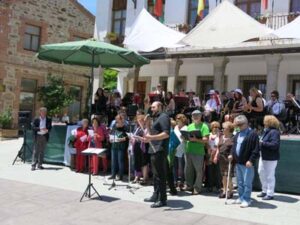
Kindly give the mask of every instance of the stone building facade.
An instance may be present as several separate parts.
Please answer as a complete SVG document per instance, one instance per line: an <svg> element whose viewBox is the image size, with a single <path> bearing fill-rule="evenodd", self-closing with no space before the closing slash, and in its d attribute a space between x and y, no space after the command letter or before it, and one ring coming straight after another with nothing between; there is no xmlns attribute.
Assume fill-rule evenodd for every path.
<svg viewBox="0 0 300 225"><path fill-rule="evenodd" d="M17 125L19 111L31 111L31 116L35 116L42 103L38 101L38 97L36 92L37 88L46 85L48 74L63 76L67 89L73 88L77 93L75 105L71 106L77 112L74 116L74 110L68 110L71 117L76 116L83 112L85 106L90 72L89 68L84 67L61 65L39 60L35 56L39 45L50 43L56 43L89 38L93 36L95 17L75 0L2 0L0 3L0 112L9 106L13 109L14 119L14 125Z"/></svg>

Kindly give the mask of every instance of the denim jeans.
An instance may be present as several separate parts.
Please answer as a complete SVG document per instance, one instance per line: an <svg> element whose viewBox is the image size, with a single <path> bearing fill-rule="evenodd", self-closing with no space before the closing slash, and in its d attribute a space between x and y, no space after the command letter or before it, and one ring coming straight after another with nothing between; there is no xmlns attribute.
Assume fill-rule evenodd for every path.
<svg viewBox="0 0 300 225"><path fill-rule="evenodd" d="M124 174L124 158L125 150L123 149L112 148L111 153L111 158L112 176L115 176L119 171L119 175L121 178Z"/></svg>
<svg viewBox="0 0 300 225"><path fill-rule="evenodd" d="M237 164L236 167L237 179L238 187L238 191L239 197L242 202L245 201L249 203L251 199L252 185L254 177L254 167L247 168L245 165L241 164Z"/></svg>

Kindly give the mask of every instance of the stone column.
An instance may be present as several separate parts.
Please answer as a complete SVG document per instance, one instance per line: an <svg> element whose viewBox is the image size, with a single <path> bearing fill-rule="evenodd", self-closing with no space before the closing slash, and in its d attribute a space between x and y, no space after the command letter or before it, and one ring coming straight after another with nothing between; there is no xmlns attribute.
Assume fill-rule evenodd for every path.
<svg viewBox="0 0 300 225"><path fill-rule="evenodd" d="M166 92L171 91L173 94L176 90L176 83L179 73L180 66L183 64L183 61L179 59L175 59L177 60L172 60L172 61L168 63L168 75L167 88Z"/></svg>
<svg viewBox="0 0 300 225"><path fill-rule="evenodd" d="M225 90L225 86L224 84L225 78L225 74L226 66L229 61L229 59L225 57L212 57L213 66L214 80L214 89L219 91L220 93Z"/></svg>
<svg viewBox="0 0 300 225"><path fill-rule="evenodd" d="M265 95L267 96L271 95L270 94L273 90L277 90L278 84L278 80L279 68L282 57L280 54L276 54L274 55L265 55L266 64L267 68L267 78L266 91Z"/></svg>

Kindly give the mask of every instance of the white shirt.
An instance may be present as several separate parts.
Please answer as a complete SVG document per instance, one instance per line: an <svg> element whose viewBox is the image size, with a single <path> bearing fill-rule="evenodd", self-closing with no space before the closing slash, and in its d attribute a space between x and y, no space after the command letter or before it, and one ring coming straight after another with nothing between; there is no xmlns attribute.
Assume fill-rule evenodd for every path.
<svg viewBox="0 0 300 225"><path fill-rule="evenodd" d="M282 107L279 101L277 100L274 102L270 100L267 105L269 110L270 110L273 115L279 115L282 109Z"/></svg>
<svg viewBox="0 0 300 225"><path fill-rule="evenodd" d="M218 108L217 103L215 99L210 99L206 102L205 106L205 110L208 111L217 111Z"/></svg>
<svg viewBox="0 0 300 225"><path fill-rule="evenodd" d="M44 118L40 117L40 123L39 128L42 129L46 128L46 117Z"/></svg>

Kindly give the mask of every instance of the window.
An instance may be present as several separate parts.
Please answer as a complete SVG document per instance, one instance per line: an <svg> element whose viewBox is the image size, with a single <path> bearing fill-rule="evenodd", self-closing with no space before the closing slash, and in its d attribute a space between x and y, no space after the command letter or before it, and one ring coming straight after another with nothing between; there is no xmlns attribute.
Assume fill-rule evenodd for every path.
<svg viewBox="0 0 300 225"><path fill-rule="evenodd" d="M292 93L294 93L296 99L299 100L300 98L300 80L294 80L293 83L293 89Z"/></svg>
<svg viewBox="0 0 300 225"><path fill-rule="evenodd" d="M288 75L288 83L287 92L290 92L294 94L295 98L299 100L300 98L300 75Z"/></svg>
<svg viewBox="0 0 300 225"><path fill-rule="evenodd" d="M39 48L40 44L41 34L41 28L37 26L27 25L26 26L25 30L24 39L23 48L26 50L33 51L37 52Z"/></svg>
<svg viewBox="0 0 300 225"><path fill-rule="evenodd" d="M261 12L261 0L236 0L235 2L236 6L240 8L242 10L248 14L253 17L259 16Z"/></svg>
<svg viewBox="0 0 300 225"><path fill-rule="evenodd" d="M262 75L250 75L248 76L240 76L240 84L239 86L241 87L245 97L248 97L249 95L249 91L253 86L262 92L264 97L266 96L266 76Z"/></svg>
<svg viewBox="0 0 300 225"><path fill-rule="evenodd" d="M186 88L186 77L184 76L179 76L178 78L177 76L175 90L175 94L179 92L180 90L185 89L183 90L187 91Z"/></svg>
<svg viewBox="0 0 300 225"><path fill-rule="evenodd" d="M190 27L194 27L199 21L198 15L197 12L198 8L198 4L199 0L189 0L188 11L188 25L189 23ZM206 0L205 2L205 6L203 15L204 17L208 15L209 11L209 0Z"/></svg>
<svg viewBox="0 0 300 225"><path fill-rule="evenodd" d="M113 3L112 28L112 32L117 34L118 37L123 36L125 35L126 17L126 13L127 1L125 0L114 0Z"/></svg>
<svg viewBox="0 0 300 225"><path fill-rule="evenodd" d="M35 101L37 85L37 81L35 80L22 78L21 83L20 102L19 107L19 111L28 111L32 114L33 114L35 106Z"/></svg>
<svg viewBox="0 0 300 225"><path fill-rule="evenodd" d="M68 108L68 115L71 121L75 121L80 118L81 112L81 107L82 91L82 87L78 86L70 86L69 90L70 94L70 95L74 96L74 101Z"/></svg>
<svg viewBox="0 0 300 225"><path fill-rule="evenodd" d="M166 76L161 76L159 80L160 85L161 83L162 90L166 92L167 88L168 81L168 77ZM156 89L156 88L157 87L153 88Z"/></svg>
<svg viewBox="0 0 300 225"><path fill-rule="evenodd" d="M199 97L201 101L205 100L205 101L209 99L208 92L213 89L215 89L214 86L214 76L198 76L197 81L196 93ZM224 77L224 89L226 90L227 88L228 78L226 74Z"/></svg>
<svg viewBox="0 0 300 225"><path fill-rule="evenodd" d="M197 86L196 95L198 95L201 101L206 100L206 96L209 91L209 90L214 89L213 86L213 76L199 76L197 79Z"/></svg>
<svg viewBox="0 0 300 225"><path fill-rule="evenodd" d="M300 12L300 0L291 0L290 3L290 12L295 12L293 13L297 12Z"/></svg>

